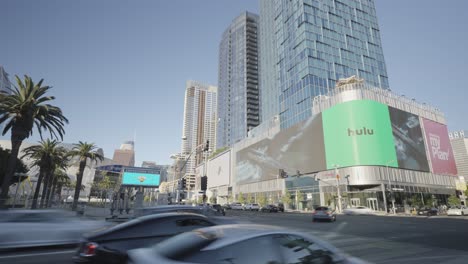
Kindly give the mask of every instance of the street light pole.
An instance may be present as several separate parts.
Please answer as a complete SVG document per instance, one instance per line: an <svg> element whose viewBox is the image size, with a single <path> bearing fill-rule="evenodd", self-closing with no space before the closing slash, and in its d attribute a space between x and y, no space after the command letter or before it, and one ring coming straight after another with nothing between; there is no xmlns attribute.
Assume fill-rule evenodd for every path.
<svg viewBox="0 0 468 264"><path fill-rule="evenodd" d="M395 199L393 194L393 190L391 185L389 169L389 164L395 161L393 160L386 162L386 164L387 174L389 187L392 205L392 211L394 215L396 214L395 209ZM385 197L385 194L384 195Z"/></svg>
<svg viewBox="0 0 468 264"><path fill-rule="evenodd" d="M337 192L338 200L338 211L340 214L342 210L342 206L341 202L342 198L341 198L340 181L339 183L340 177L338 173L338 165L334 165L335 169L336 183Z"/></svg>

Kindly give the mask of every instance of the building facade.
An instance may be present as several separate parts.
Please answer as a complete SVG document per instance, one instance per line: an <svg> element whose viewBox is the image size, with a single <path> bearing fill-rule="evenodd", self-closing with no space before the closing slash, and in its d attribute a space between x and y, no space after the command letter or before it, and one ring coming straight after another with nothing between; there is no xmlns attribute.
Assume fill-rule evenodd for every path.
<svg viewBox="0 0 468 264"><path fill-rule="evenodd" d="M274 17L267 18L262 17L267 24L273 20L273 26L262 27L267 31L273 30L274 34L261 32L261 36L268 38L260 43L274 43L274 48L269 47L261 51L262 58L273 58L273 63L266 61L262 73L268 76L274 64L277 84L265 82L261 87L262 101L262 111L269 113L272 100L279 103L278 113L280 117L282 130L309 118L312 101L315 96L325 94L334 88L337 79L357 76L364 79L370 85L385 89L389 88L388 80L375 8L373 0L362 1L358 0L340 1L327 0L321 1L304 0L290 1L277 0L271 1L264 0L260 6L262 15ZM267 116L275 115L271 113Z"/></svg>
<svg viewBox="0 0 468 264"><path fill-rule="evenodd" d="M131 166L132 168L135 164L135 159L134 142L132 141L125 141L120 147L120 148L115 150L114 153L113 160L115 164L126 166Z"/></svg>
<svg viewBox="0 0 468 264"><path fill-rule="evenodd" d="M291 207L299 209L312 209L320 205L348 207L362 205L377 211L387 211L395 205L396 210L407 211L412 207L425 206L434 206L446 204L449 196L454 195L459 173L455 161L443 113L427 104L422 104L394 93L389 90L371 86L356 78L350 80L340 81L337 87L325 95L315 97L310 110L310 118L287 129L282 129L279 119L275 117L254 129L247 139L232 145L230 165L231 169L230 184L233 199L238 201L240 194L256 198L264 194L270 202L279 202L287 190L292 198ZM217 168L208 171L208 182L219 171L224 171ZM287 177L281 177L279 170L285 170ZM338 189L342 196L339 200Z"/></svg>
<svg viewBox="0 0 468 264"><path fill-rule="evenodd" d="M180 177L187 175L186 178L194 174L194 169L204 158L203 146L209 141L211 150L215 148L216 136L216 120L217 98L217 87L200 83L195 81L187 81L186 86L182 140L182 147L181 154L176 158L186 160L187 161L183 169L180 165L175 169Z"/></svg>
<svg viewBox="0 0 468 264"><path fill-rule="evenodd" d="M247 137L248 132L260 123L260 114L258 80L258 15L247 12L244 12L234 20L224 32L219 47L218 107L217 110L218 115L217 134L217 147L220 148L231 145Z"/></svg>

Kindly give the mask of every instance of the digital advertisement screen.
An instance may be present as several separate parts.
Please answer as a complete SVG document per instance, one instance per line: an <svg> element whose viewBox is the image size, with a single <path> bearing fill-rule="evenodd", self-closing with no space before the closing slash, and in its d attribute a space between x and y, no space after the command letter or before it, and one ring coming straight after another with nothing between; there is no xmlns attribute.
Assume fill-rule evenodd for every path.
<svg viewBox="0 0 468 264"><path fill-rule="evenodd" d="M122 185L142 186L155 187L159 186L160 182L160 175L158 174L139 173L135 172L124 172L123 176L122 177Z"/></svg>
<svg viewBox="0 0 468 264"><path fill-rule="evenodd" d="M275 179L278 177L279 169L283 169L290 175L294 175L297 170L303 172L309 172L326 169L325 156L325 150L323 138L322 119L321 114L311 117L306 121L282 131L269 138L264 139L236 152L236 184L242 184Z"/></svg>
<svg viewBox="0 0 468 264"><path fill-rule="evenodd" d="M457 175L457 169L448 133L447 126L433 121L422 118L423 125L424 127L428 151L432 165L432 171L435 173Z"/></svg>
<svg viewBox="0 0 468 264"><path fill-rule="evenodd" d="M411 170L425 171L429 172L429 166L426 155L425 146L420 123L418 116L392 107L389 107L390 118L392 126L393 139L398 160L398 167Z"/></svg>
<svg viewBox="0 0 468 264"><path fill-rule="evenodd" d="M389 117L389 111L386 105L374 101L366 100L360 101L352 101L340 104L328 109L323 112L323 125L326 157L327 169L332 169L336 166L343 167L359 165L387 165L393 167L398 166L393 139L391 124Z"/></svg>

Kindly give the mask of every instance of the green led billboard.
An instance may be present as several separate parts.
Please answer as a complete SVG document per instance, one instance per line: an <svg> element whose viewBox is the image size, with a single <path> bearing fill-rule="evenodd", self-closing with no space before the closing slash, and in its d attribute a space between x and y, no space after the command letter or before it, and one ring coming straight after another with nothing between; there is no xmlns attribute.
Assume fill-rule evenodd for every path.
<svg viewBox="0 0 468 264"><path fill-rule="evenodd" d="M335 165L341 167L361 165L387 165L393 167L398 167L398 162L396 154L394 141L388 106L374 101L366 100L360 100L343 103L326 110L322 114L327 169L333 169Z"/></svg>

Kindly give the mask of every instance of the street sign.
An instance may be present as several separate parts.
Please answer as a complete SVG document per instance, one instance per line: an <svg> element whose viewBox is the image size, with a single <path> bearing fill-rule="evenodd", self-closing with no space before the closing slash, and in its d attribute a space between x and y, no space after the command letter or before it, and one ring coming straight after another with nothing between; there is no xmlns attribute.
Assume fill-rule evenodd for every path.
<svg viewBox="0 0 468 264"><path fill-rule="evenodd" d="M404 189L400 188L392 188L393 191L404 191Z"/></svg>
<svg viewBox="0 0 468 264"><path fill-rule="evenodd" d="M307 193L307 199L312 199L312 193Z"/></svg>

